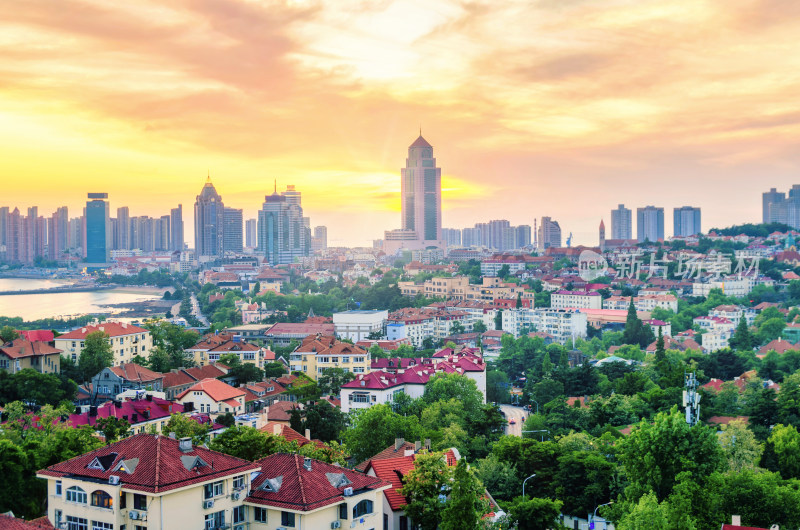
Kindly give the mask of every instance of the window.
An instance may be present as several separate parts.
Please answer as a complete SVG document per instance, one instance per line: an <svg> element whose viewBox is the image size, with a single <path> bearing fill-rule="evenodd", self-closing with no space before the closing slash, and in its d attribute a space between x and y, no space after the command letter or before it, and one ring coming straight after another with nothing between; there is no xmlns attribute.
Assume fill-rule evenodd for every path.
<svg viewBox="0 0 800 530"><path fill-rule="evenodd" d="M84 518L80 518L72 516L66 516L67 530L88 530L88 521Z"/></svg>
<svg viewBox="0 0 800 530"><path fill-rule="evenodd" d="M222 527L225 523L225 511L223 510L205 516L205 530L210 530Z"/></svg>
<svg viewBox="0 0 800 530"><path fill-rule="evenodd" d="M348 507L347 503L343 503L339 505L339 519L347 519L348 517Z"/></svg>
<svg viewBox="0 0 800 530"><path fill-rule="evenodd" d="M119 505L120 509L125 509L127 505L127 494L124 492L120 492L120 498Z"/></svg>
<svg viewBox="0 0 800 530"><path fill-rule="evenodd" d="M147 499L146 495L138 494L134 494L133 504L135 510L147 511Z"/></svg>
<svg viewBox="0 0 800 530"><path fill-rule="evenodd" d="M235 524L245 522L246 518L245 506L239 506L232 509L232 515L233 523Z"/></svg>
<svg viewBox="0 0 800 530"><path fill-rule="evenodd" d="M66 501L71 502L86 504L87 498L86 492L79 487L73 486L68 488L66 492Z"/></svg>
<svg viewBox="0 0 800 530"><path fill-rule="evenodd" d="M101 490L97 490L92 493L91 498L91 505L93 506L105 508L109 509L113 508L113 499L109 494Z"/></svg>
<svg viewBox="0 0 800 530"><path fill-rule="evenodd" d="M295 527L295 514L290 512L281 512L281 526L291 527Z"/></svg>
<svg viewBox="0 0 800 530"><path fill-rule="evenodd" d="M353 511L353 517L356 518L369 514L373 512L373 502L365 499L360 502L354 506Z"/></svg>
<svg viewBox="0 0 800 530"><path fill-rule="evenodd" d="M62 511L57 509L56 509L54 513L55 525L53 525L57 528L61 528L62 518Z"/></svg>
<svg viewBox="0 0 800 530"><path fill-rule="evenodd" d="M55 481L55 495L60 496L62 495L62 481L58 480L60 481Z"/></svg>
<svg viewBox="0 0 800 530"><path fill-rule="evenodd" d="M219 496L223 494L223 481L218 481L204 486L204 499L210 499Z"/></svg>
<svg viewBox="0 0 800 530"><path fill-rule="evenodd" d="M92 521L92 530L114 530L114 525L111 523Z"/></svg>
<svg viewBox="0 0 800 530"><path fill-rule="evenodd" d="M243 489L245 486L245 476L243 475L241 476L234 477L233 482L233 488L238 490L239 489Z"/></svg>
<svg viewBox="0 0 800 530"><path fill-rule="evenodd" d="M254 507L254 519L256 522L267 523L267 508Z"/></svg>

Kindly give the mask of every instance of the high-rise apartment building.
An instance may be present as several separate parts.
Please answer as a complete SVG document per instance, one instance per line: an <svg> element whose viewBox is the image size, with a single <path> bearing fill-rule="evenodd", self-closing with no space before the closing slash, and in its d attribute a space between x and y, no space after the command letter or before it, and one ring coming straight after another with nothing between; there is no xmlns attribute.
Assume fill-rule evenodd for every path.
<svg viewBox="0 0 800 530"><path fill-rule="evenodd" d="M457 247L461 246L462 236L462 232L460 229L446 228L442 228L442 238L445 242L448 247Z"/></svg>
<svg viewBox="0 0 800 530"><path fill-rule="evenodd" d="M217 192L209 177L196 199L195 206L195 251L197 256L222 256L224 252L224 205L221 197Z"/></svg>
<svg viewBox="0 0 800 530"><path fill-rule="evenodd" d="M69 247L69 219L67 206L62 206L55 211L52 215L48 227L48 255L49 259L54 260L60 259Z"/></svg>
<svg viewBox="0 0 800 530"><path fill-rule="evenodd" d="M164 215L155 221L154 237L155 241L155 250L166 251L170 251L172 246L171 235L171 215Z"/></svg>
<svg viewBox="0 0 800 530"><path fill-rule="evenodd" d="M643 208L637 208L637 238L639 242L649 241L654 242L664 239L664 208L651 206L647 206Z"/></svg>
<svg viewBox="0 0 800 530"><path fill-rule="evenodd" d="M241 253L243 250L243 210L226 207L224 210L224 251L231 252Z"/></svg>
<svg viewBox="0 0 800 530"><path fill-rule="evenodd" d="M129 211L129 207L121 207L117 209L117 227L115 235L114 249L119 250L124 250L133 248L131 244L130 227L131 223Z"/></svg>
<svg viewBox="0 0 800 530"><path fill-rule="evenodd" d="M514 248L519 249L526 247L531 245L531 225L518 225L515 230L516 230L516 240Z"/></svg>
<svg viewBox="0 0 800 530"><path fill-rule="evenodd" d="M701 212L700 208L686 206L678 208L674 208L674 228L673 235L677 237L683 237L695 235L701 233Z"/></svg>
<svg viewBox="0 0 800 530"><path fill-rule="evenodd" d="M328 245L327 234L327 227L319 225L314 228L311 246L312 250L322 250L326 249Z"/></svg>
<svg viewBox="0 0 800 530"><path fill-rule="evenodd" d="M169 250L176 251L182 251L184 248L184 228L182 212L182 206L180 203L177 207L170 210L170 239Z"/></svg>
<svg viewBox="0 0 800 530"><path fill-rule="evenodd" d="M433 246L443 247L441 232L441 169L437 167L432 146L420 135L409 147L405 167L401 169L401 211L402 229L416 232L418 240L422 247Z"/></svg>
<svg viewBox="0 0 800 530"><path fill-rule="evenodd" d="M462 246L465 247L482 246L482 233L481 229L476 226L472 228L465 228L461 230L462 236Z"/></svg>
<svg viewBox="0 0 800 530"><path fill-rule="evenodd" d="M247 219L245 222L245 246L249 248L256 248L258 245L257 219Z"/></svg>
<svg viewBox="0 0 800 530"><path fill-rule="evenodd" d="M100 264L107 263L110 257L111 237L109 208L108 197L108 193L89 193L85 211L86 239L86 250L85 250L87 262L93 264Z"/></svg>
<svg viewBox="0 0 800 530"><path fill-rule="evenodd" d="M539 225L538 243L540 249L544 249L561 246L562 237L560 225L549 217L542 217L540 227Z"/></svg>
<svg viewBox="0 0 800 530"><path fill-rule="evenodd" d="M617 209L611 211L611 239L620 240L630 240L633 238L632 233L632 213L630 209L625 208L623 204L619 204Z"/></svg>
<svg viewBox="0 0 800 530"><path fill-rule="evenodd" d="M310 233L303 220L300 192L296 191L294 186L288 186L286 191L280 194L275 190L273 194L266 196L258 218L258 250L263 253L267 262L272 265L293 263L299 258L309 255L311 239Z"/></svg>
<svg viewBox="0 0 800 530"><path fill-rule="evenodd" d="M786 194L782 192L778 192L775 188L771 188L769 191L762 194L762 219L763 223L774 223L772 222L786 223L788 220L786 216L785 206Z"/></svg>

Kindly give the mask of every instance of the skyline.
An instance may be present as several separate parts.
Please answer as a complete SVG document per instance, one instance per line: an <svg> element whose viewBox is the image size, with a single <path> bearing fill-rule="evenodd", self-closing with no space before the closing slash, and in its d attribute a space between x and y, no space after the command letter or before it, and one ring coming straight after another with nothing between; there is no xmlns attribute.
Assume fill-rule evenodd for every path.
<svg viewBox="0 0 800 530"><path fill-rule="evenodd" d="M599 7L581 1L491 4L439 2L259 3L209 0L161 6L157 3L117 4L72 2L57 12L44 0L0 7L4 81L0 88L0 166L5 184L3 206L38 207L44 215L65 204L75 217L89 192L108 192L112 212L124 205L137 215L161 215L177 204L191 205L208 172L227 206L244 209L244 218L253 218L275 179L303 191L304 209L314 225L328 226L330 245L367 245L400 223L400 168L420 126L442 169L442 227L461 228L498 218L532 226L534 218L553 217L577 244L597 244L597 227L620 202L633 209L651 204L670 210L687 205L702 207L704 230L761 219L761 194L770 188L787 189L798 180L799 155L793 145L800 121L798 58L793 51L800 6L778 1L696 2L609 2ZM186 240L194 222L184 210Z"/></svg>

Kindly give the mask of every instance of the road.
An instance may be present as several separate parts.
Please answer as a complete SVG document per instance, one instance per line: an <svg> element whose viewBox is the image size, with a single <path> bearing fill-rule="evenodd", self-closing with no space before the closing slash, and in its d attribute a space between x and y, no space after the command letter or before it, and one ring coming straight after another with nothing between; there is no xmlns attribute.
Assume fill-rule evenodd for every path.
<svg viewBox="0 0 800 530"><path fill-rule="evenodd" d="M203 326L208 327L209 323L206 317L202 313L200 309L198 301L195 295L192 293L191 298L192 314L200 321Z"/></svg>
<svg viewBox="0 0 800 530"><path fill-rule="evenodd" d="M528 411L520 407L509 405L499 405L506 418L506 434L516 436L522 436L522 427L523 423L522 418L528 416ZM515 420L515 424L509 424L508 421L513 418Z"/></svg>

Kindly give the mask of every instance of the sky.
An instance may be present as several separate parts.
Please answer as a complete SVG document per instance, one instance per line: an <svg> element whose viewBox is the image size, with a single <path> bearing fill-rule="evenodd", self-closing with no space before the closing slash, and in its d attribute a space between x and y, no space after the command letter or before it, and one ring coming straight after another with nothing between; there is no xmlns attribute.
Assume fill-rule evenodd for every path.
<svg viewBox="0 0 800 530"><path fill-rule="evenodd" d="M187 243L193 245L192 206L209 173L226 206L244 209L245 218L255 217L265 195L292 183L303 193L303 206L313 225L327 225L330 245L366 245L400 223L400 168L421 127L443 172L443 226L460 228L496 218L533 226L534 217L551 216L576 243L597 244L597 226L619 202L631 207L664 206L667 236L672 232L672 208L687 205L702 207L703 229L761 220L761 193L773 187L784 191L800 180L800 2L793 0L507 0L499 1L385 0L185 0L157 1L27 0L0 4L0 206L38 206L45 216L63 204L78 216L89 192L108 192L112 209L129 205L131 214L158 216L183 203Z"/></svg>

